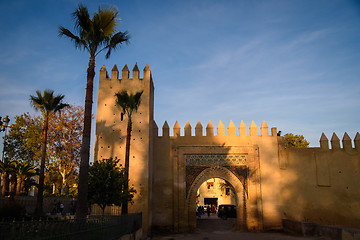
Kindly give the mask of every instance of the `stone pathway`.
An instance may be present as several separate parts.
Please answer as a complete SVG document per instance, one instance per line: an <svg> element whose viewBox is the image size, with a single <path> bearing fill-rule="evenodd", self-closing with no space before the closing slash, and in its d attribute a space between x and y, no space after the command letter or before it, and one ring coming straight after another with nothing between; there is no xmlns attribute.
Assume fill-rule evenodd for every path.
<svg viewBox="0 0 360 240"><path fill-rule="evenodd" d="M181 234L172 235L159 237L153 237L152 240L298 240L311 239L316 240L321 238L310 238L291 236L279 233L255 233L237 232L233 232L227 231L229 232L213 231L215 232L208 233L200 232Z"/></svg>
<svg viewBox="0 0 360 240"><path fill-rule="evenodd" d="M312 238L298 237L289 235L279 232L240 232L234 231L235 227L235 223L236 219L232 219L222 220L213 215L214 216L207 217L207 215L203 215L202 218L197 220L197 231L193 233L189 233L175 234L163 236L154 236L150 239L155 240L288 240L321 239L319 238Z"/></svg>

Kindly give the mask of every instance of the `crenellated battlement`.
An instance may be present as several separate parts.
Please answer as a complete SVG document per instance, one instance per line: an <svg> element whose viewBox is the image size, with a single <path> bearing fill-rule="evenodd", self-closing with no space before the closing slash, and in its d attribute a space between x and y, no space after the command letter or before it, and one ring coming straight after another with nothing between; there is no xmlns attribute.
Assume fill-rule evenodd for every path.
<svg viewBox="0 0 360 240"><path fill-rule="evenodd" d="M173 133L172 137L206 137L223 136L237 136L244 137L249 136L253 137L258 136L264 137L268 136L277 137L277 128L273 127L269 135L269 129L265 121L263 121L260 127L260 136L259 133L258 128L254 121L251 122L249 129L249 135L247 132L247 128L244 122L242 120L237 130L235 125L232 120L230 122L227 128L227 135L225 135L225 126L220 119L215 132L218 133L215 135L214 127L211 121L209 121L206 127L206 132L204 136L203 130L203 126L199 120L195 127L194 135L192 135L192 127L188 120L184 127L184 134L185 135L181 136L180 133L181 128L177 120L175 123L173 129ZM170 129L169 125L166 120L162 128L162 135L159 135L158 126L154 120L154 135L160 137L170 137Z"/></svg>
<svg viewBox="0 0 360 240"><path fill-rule="evenodd" d="M169 229L179 232L196 229L196 197L201 184L211 180L215 183L215 178L221 178L231 185L231 196L236 197L231 202L237 205L238 218L236 227L240 229L264 230L281 227L281 218L286 218L301 221L305 219L323 224L345 225L358 228L360 220L360 207L358 203L360 184L360 133L355 134L354 144L346 132L341 140L334 132L330 140L322 133L320 140L320 147L308 148L285 148L284 137L279 137L276 127L269 128L264 120L257 126L253 120L246 125L243 121L237 123L232 121L226 122L220 121L214 124L210 121L202 124L199 120L191 125L189 121L182 127L177 120L172 126L165 120L160 136L158 127L154 119L154 88L150 68L147 64L140 75L139 65L135 64L131 71L126 64L121 70L115 64L108 73L104 65L100 71L96 123L96 130L94 156L95 161L103 158L116 157L120 160L119 164L125 164L125 156L129 155L129 184L135 188L134 204L129 205L129 213L142 212L143 229L146 233L151 228L156 230ZM131 146L129 152L126 147L127 139L128 120L126 115L121 118L119 107L115 103L115 93L125 90L132 93L143 91L139 108L132 118ZM223 195L216 196L218 204L228 204ZM215 198L210 190L208 195L202 194L200 198Z"/></svg>
<svg viewBox="0 0 360 240"><path fill-rule="evenodd" d="M347 133L345 132L343 137L342 140L342 149L340 145L340 140L338 136L337 136L334 132L330 141L331 147L332 150L336 150L343 149L346 151L352 150L355 149L360 149L360 136L359 132L357 132L355 137L353 141L354 141L354 149L351 140L351 139ZM329 141L325 134L323 132L322 134L319 141L320 143L320 148L325 150L327 149L328 151L329 147Z"/></svg>
<svg viewBox="0 0 360 240"><path fill-rule="evenodd" d="M128 67L126 63L124 67L123 67L121 75L121 78L119 79L119 71L116 64L112 68L111 72L111 76L109 76L109 75L105 66L105 65L102 66L100 70L100 81L103 80L111 81L112 80L118 80L118 81L125 80L152 80L151 72L150 68L148 64L144 67L143 72L143 78L140 78L140 72L137 64L136 63L132 71L132 78L130 78L130 72Z"/></svg>

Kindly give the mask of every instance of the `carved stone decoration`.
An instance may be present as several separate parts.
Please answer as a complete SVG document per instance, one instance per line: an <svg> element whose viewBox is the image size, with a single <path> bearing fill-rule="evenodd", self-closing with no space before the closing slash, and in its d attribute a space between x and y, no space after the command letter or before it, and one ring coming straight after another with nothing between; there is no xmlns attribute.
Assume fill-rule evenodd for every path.
<svg viewBox="0 0 360 240"><path fill-rule="evenodd" d="M218 177L228 181L228 182L236 182L235 178L239 180L241 180L236 176L231 174L233 173L229 171L225 168L221 167L199 167L198 166L197 171L201 171L195 176L194 174L194 178L188 188L189 189L193 186L198 186L193 189L197 189L202 183L208 179L208 176L214 177ZM191 192L187 191L187 195ZM186 166L190 168L192 167L188 166ZM230 181L230 179L234 180Z"/></svg>
<svg viewBox="0 0 360 240"><path fill-rule="evenodd" d="M197 190L203 182L207 180L209 177L220 178L230 183L235 190L236 196L236 201L242 204L237 204L237 214L238 216L236 225L238 229L246 229L246 219L245 215L247 214L245 206L247 204L243 204L243 189L243 185L237 176L228 169L224 167L218 166L214 166L212 167L208 167L205 169L198 175L190 186L187 192L187 206L188 216L195 216L195 212L196 210L195 206L195 202ZM189 228L193 230L196 229L196 218L188 217L189 224ZM248 199L244 199L246 201Z"/></svg>
<svg viewBox="0 0 360 240"><path fill-rule="evenodd" d="M187 165L198 165L213 166L234 165L245 165L247 162L247 155L245 154L200 154L190 155L186 154L188 155L184 155L185 159Z"/></svg>
<svg viewBox="0 0 360 240"><path fill-rule="evenodd" d="M247 181L249 173L249 168L245 165L241 166L223 166L226 168L230 170L240 181L243 185L247 193Z"/></svg>
<svg viewBox="0 0 360 240"><path fill-rule="evenodd" d="M188 190L189 192L190 187L198 175L204 170L210 167L202 166L188 166L190 165L186 166L186 197L188 194Z"/></svg>
<svg viewBox="0 0 360 240"><path fill-rule="evenodd" d="M207 168L212 167L218 167L222 166L230 170L240 181L246 189L246 184L247 186L246 180L248 176L248 168L246 164L247 162L247 154L226 154L228 155L220 154L199 154L201 155L195 154L197 155L184 155L185 160L186 164L186 198L188 195L189 189L193 182L200 173Z"/></svg>

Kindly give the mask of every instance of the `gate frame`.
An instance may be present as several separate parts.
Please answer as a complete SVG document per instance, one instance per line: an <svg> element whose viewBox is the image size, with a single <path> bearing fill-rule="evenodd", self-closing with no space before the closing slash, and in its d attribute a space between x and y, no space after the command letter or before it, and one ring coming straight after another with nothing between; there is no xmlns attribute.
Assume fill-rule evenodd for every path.
<svg viewBox="0 0 360 240"><path fill-rule="evenodd" d="M235 188L237 203L238 201L237 212L237 228L239 230L263 230L263 215L261 195L260 169L259 154L259 150L257 146L230 146L213 145L209 146L174 146L172 153L174 172L174 230L177 232L192 231L196 231L196 198L197 190L203 182L210 178L220 178L229 182ZM217 163L204 166L204 170L199 173L195 173L196 175L190 186L186 170L188 165L185 160L185 155L246 155L246 164L233 165L229 166L222 165ZM246 166L249 171L245 184L241 182L238 174L228 167ZM243 203L246 203L246 209L243 208ZM247 189L244 191L244 185Z"/></svg>

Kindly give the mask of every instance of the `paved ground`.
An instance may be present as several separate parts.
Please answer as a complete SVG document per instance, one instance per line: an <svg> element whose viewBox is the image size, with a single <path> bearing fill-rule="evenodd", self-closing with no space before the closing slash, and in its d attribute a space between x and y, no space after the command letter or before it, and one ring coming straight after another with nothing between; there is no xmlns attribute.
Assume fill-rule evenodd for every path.
<svg viewBox="0 0 360 240"><path fill-rule="evenodd" d="M246 232L238 232L234 230L235 224L235 219L231 219L223 220L219 219L215 216L210 216L208 219L207 215L203 215L202 218L197 220L197 231L194 233L186 233L161 236L160 235L152 237L152 240L296 240L311 239L315 240L320 238L308 238L292 236L279 232L252 233Z"/></svg>

